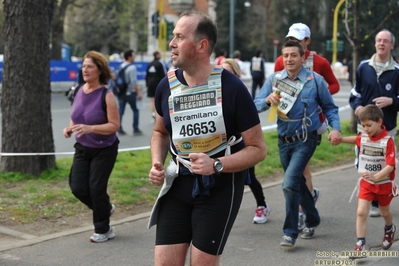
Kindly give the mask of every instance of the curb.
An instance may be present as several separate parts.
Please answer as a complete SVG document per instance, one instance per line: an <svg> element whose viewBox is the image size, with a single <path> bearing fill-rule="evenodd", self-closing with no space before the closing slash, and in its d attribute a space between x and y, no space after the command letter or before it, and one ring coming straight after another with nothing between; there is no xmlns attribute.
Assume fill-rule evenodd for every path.
<svg viewBox="0 0 399 266"><path fill-rule="evenodd" d="M22 247L30 246L35 244L65 236L77 234L84 232L93 230L93 226L92 225L65 231L47 235L41 236L35 236L29 235L12 230L4 227L0 227L0 234L7 235L13 237L20 238L21 240L13 243L9 243L4 245L0 245L0 252ZM128 223L147 218L150 216L150 212L145 212L147 213L143 213L135 215L116 221L109 223L113 226Z"/></svg>

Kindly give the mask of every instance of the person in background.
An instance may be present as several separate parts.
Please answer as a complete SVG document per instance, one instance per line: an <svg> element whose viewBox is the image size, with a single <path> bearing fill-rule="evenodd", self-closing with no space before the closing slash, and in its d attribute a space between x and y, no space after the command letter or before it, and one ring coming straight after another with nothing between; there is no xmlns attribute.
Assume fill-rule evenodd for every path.
<svg viewBox="0 0 399 266"><path fill-rule="evenodd" d="M121 55L121 54L116 51L114 53L109 56L109 61L120 62L122 62L123 61Z"/></svg>
<svg viewBox="0 0 399 266"><path fill-rule="evenodd" d="M154 100L155 92L156 88L160 81L164 78L166 74L164 65L160 62L161 57L161 53L158 51L153 52L154 60L148 64L146 71L146 79L147 93L147 97L150 98L150 108L153 121L154 123L155 121L155 113Z"/></svg>
<svg viewBox="0 0 399 266"><path fill-rule="evenodd" d="M81 85L85 83L83 76L83 74L82 67L80 68L79 69L77 77L77 82L76 86L77 86Z"/></svg>
<svg viewBox="0 0 399 266"><path fill-rule="evenodd" d="M338 110L327 88L324 78L313 71L308 71L303 65L305 58L305 49L298 41L289 40L283 45L282 52L285 67L283 71L276 72L269 76L258 95L254 101L259 113L268 109L273 105L278 106L278 118L277 122L278 142L281 163L284 170L284 178L282 187L286 203L286 215L283 227L284 236L280 245L286 247L293 247L298 236L299 204L306 215L305 223L306 227L302 230L301 239L312 239L315 229L320 223L320 216L315 206L313 197L307 187L303 173L318 144L318 135L317 130L321 125L317 109L321 108L332 128L328 138L333 144L341 138ZM303 123L304 119L308 122Z"/></svg>
<svg viewBox="0 0 399 266"><path fill-rule="evenodd" d="M115 210L115 206L111 204L107 191L108 180L112 171L117 157L119 140L116 133L119 129L120 123L118 108L114 95L111 90L107 90L104 86L112 77L112 73L108 65L107 59L100 52L90 51L83 57L83 76L86 83L77 91L72 105L70 125L62 130L65 138L69 138L74 134L76 139L74 156L69 178L69 185L74 196L93 211L94 234L90 237L90 241L95 243L104 242L115 237L115 233L110 225L110 217ZM106 106L104 111L103 102L103 93L106 93L105 100Z"/></svg>
<svg viewBox="0 0 399 266"><path fill-rule="evenodd" d="M370 104L374 104L381 109L384 114L383 124L390 135L395 138L397 134L397 115L399 108L399 66L394 60L391 54L395 44L395 36L388 29L383 29L375 36L375 46L376 52L369 60L365 60L360 63L356 72L356 82L354 87L351 91L349 102L351 107L358 118L366 105ZM381 215L378 207L378 202L373 200L369 215L372 217L377 217ZM358 123L358 133L362 132L362 126Z"/></svg>
<svg viewBox="0 0 399 266"><path fill-rule="evenodd" d="M221 49L218 55L215 59L215 64L217 65L221 65L224 60L225 59L227 55L227 51L225 49Z"/></svg>
<svg viewBox="0 0 399 266"><path fill-rule="evenodd" d="M359 182L357 186L358 192L358 202L356 224L357 243L356 241L355 251L366 251L366 243L367 217L370 207L372 201L378 201L380 208L380 212L383 217L385 222L383 239L381 245L383 250L389 249L393 243L396 228L393 222L393 216L389 206L393 197L398 196L398 186L394 183L396 163L395 146L394 140L387 131L383 123L384 115L380 108L373 104L370 104L364 107L358 118L364 130L356 136L343 137L341 142L335 144L343 143L354 144L359 148L358 159L358 171L360 175Z"/></svg>
<svg viewBox="0 0 399 266"><path fill-rule="evenodd" d="M253 222L259 224L266 223L268 215L269 215L271 210L269 206L267 205L263 191L263 189L255 174L255 166L248 168L248 172L250 180L247 182L255 198L256 202L255 217L254 215ZM239 66L235 59L227 58L222 64L223 68L231 72L240 78L241 75Z"/></svg>
<svg viewBox="0 0 399 266"><path fill-rule="evenodd" d="M251 60L250 65L250 71L252 78L252 89L251 91L253 99L255 99L257 87L258 88L260 89L265 81L265 67L264 63L263 54L261 50L256 50L255 55Z"/></svg>
<svg viewBox="0 0 399 266"><path fill-rule="evenodd" d="M305 59L304 64L305 68L312 72L313 71L319 74L324 78L328 85L328 89L331 94L332 95L338 92L340 88L339 83L334 74L332 70L329 62L324 58L316 54L316 52L308 50L308 47L311 42L311 34L310 30L308 26L302 23L294 23L289 29L288 34L285 36L290 40L298 41L305 49ZM313 187L312 176L310 169L310 163L308 163L304 171L304 175L306 179L306 183L314 199L315 205L320 196L320 192L317 188ZM283 70L284 68L283 56L279 56L276 60L274 70L275 72ZM304 222L306 218L300 207L299 218L299 222L298 227L301 231L305 226ZM321 135L319 135L319 144L321 141Z"/></svg>
<svg viewBox="0 0 399 266"><path fill-rule="evenodd" d="M227 58L223 61L222 65L223 69L225 69L229 71L235 75L239 78L241 77L241 71L239 65L236 61L236 60L231 58Z"/></svg>
<svg viewBox="0 0 399 266"><path fill-rule="evenodd" d="M133 63L135 58L134 51L130 49L124 52L125 62L121 64L121 68L129 64L125 71L125 80L127 81L128 87L125 95L118 95L119 110L120 118L120 124L119 135L126 135L126 133L123 129L122 124L122 120L125 109L126 103L129 104L133 112L133 135L141 135L142 131L139 128L139 109L137 105L137 101L141 101L142 97L141 92L138 86L137 77L137 71L136 67Z"/></svg>
<svg viewBox="0 0 399 266"><path fill-rule="evenodd" d="M270 209L269 205L267 205L263 191L262 185L261 185L256 177L255 172L255 166L248 168L249 179L248 185L252 192L256 200L256 204L255 215L252 221L257 224L261 224L266 223L267 217L270 213ZM240 67L239 66L235 59L228 58L223 61L222 66L225 69L231 72L239 78L241 77Z"/></svg>
<svg viewBox="0 0 399 266"><path fill-rule="evenodd" d="M241 76L242 76L246 74L245 70L244 63L241 59L241 52L239 50L235 50L233 53L233 57L235 61L236 61L239 66L241 73L240 77Z"/></svg>
<svg viewBox="0 0 399 266"><path fill-rule="evenodd" d="M156 225L156 243L154 255L155 266L167 265L184 266L190 248L190 265L195 266L203 265L218 266L228 237L238 213L242 199L248 168L263 160L266 156L266 148L260 125L260 121L251 97L245 85L233 74L210 62L210 58L217 40L217 26L208 15L191 9L182 13L173 30L173 38L170 43L173 65L178 69L168 72L168 77L163 79L158 85L155 96L155 104L157 115L151 140L151 150L152 166L148 176L153 185L163 185L150 217L149 227ZM172 158L165 170L163 166L169 149Z"/></svg>

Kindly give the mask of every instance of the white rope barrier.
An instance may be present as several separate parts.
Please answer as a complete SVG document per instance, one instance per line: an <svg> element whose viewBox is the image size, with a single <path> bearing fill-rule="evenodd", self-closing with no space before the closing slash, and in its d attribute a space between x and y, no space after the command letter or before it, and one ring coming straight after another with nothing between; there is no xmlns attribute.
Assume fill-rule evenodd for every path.
<svg viewBox="0 0 399 266"><path fill-rule="evenodd" d="M76 153L74 152L45 152L41 153L35 152L37 153L0 153L0 157L3 156L39 156L58 155L73 155ZM134 151L145 150L150 149L150 146L140 146L142 147L128 148L118 149L118 152ZM277 128L277 123L272 125L262 127L263 132L272 130ZM350 104L339 108L339 112L346 111L344 110L350 109Z"/></svg>
<svg viewBox="0 0 399 266"><path fill-rule="evenodd" d="M74 152L44 152L42 153L0 153L0 157L3 156L36 156L55 155L73 155L76 153ZM145 150L150 149L150 146L141 146L143 147L130 148L118 149L118 152L133 151Z"/></svg>

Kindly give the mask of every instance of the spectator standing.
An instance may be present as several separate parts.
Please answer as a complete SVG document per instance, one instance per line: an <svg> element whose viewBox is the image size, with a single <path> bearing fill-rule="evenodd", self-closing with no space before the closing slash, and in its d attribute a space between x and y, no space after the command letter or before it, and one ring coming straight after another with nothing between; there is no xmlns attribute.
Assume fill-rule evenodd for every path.
<svg viewBox="0 0 399 266"><path fill-rule="evenodd" d="M332 95L338 92L340 88L339 83L334 74L332 70L329 62L324 58L316 54L316 52L308 50L308 47L311 42L311 34L310 30L308 26L302 23L294 23L289 29L288 34L285 36L290 40L298 41L305 49L305 59L304 64L305 68L310 71L314 71L319 74L324 78L328 85L328 89ZM306 183L308 187L314 198L315 204L320 197L320 191L316 188L313 187L312 176L310 169L310 164L308 163L305 168L304 175L306 179ZM283 56L280 56L276 59L274 71L280 71L284 69ZM305 226L305 216L300 207L299 218L299 222L298 227L301 231ZM321 135L319 135L319 144L321 141Z"/></svg>
<svg viewBox="0 0 399 266"><path fill-rule="evenodd" d="M393 197L398 196L398 186L394 183L396 163L395 146L394 139L388 133L383 123L383 119L384 115L380 108L373 104L365 106L359 115L359 119L363 127L363 132L355 136L342 138L342 143L355 144L359 148L358 159L358 171L360 175L359 181L357 186L358 190L358 202L356 223L357 243L356 241L355 251L366 251L366 239L367 217L372 200L378 200L380 207L380 212L384 219L385 225L383 239L381 245L383 250L389 249L393 243L396 228L393 222L393 216L389 206Z"/></svg>
<svg viewBox="0 0 399 266"><path fill-rule="evenodd" d="M124 135L127 133L123 129L122 124L122 120L125 109L127 103L129 104L133 112L133 135L141 135L142 131L139 128L139 109L137 105L137 101L141 101L142 97L141 92L138 86L137 77L137 71L136 67L133 63L135 58L134 50L129 49L124 52L124 56L125 60L121 65L121 69L127 65L130 65L126 68L125 73L125 80L127 81L128 87L125 95L118 95L119 110L120 118L120 124L119 135Z"/></svg>
<svg viewBox="0 0 399 266"><path fill-rule="evenodd" d="M241 72L240 76L241 76L246 74L245 70L244 63L241 59L241 52L239 50L235 50L233 53L233 57L234 59L237 63L239 67Z"/></svg>
<svg viewBox="0 0 399 266"><path fill-rule="evenodd" d="M160 81L164 78L166 74L164 65L160 62L161 57L161 53L158 51L153 52L154 60L148 64L146 71L146 79L147 93L147 97L150 98L150 108L153 121L155 122L155 111L154 102L155 92L156 88Z"/></svg>
<svg viewBox="0 0 399 266"><path fill-rule="evenodd" d="M74 134L76 139L74 156L69 178L69 183L72 193L84 204L93 211L94 234L90 238L90 242L104 242L115 237L115 233L110 225L110 217L115 210L115 206L111 204L107 191L108 180L112 171L117 157L119 141L116 134L119 128L120 119L117 104L113 93L104 87L111 78L112 73L108 65L107 59L100 53L94 51L90 51L83 57L83 74L85 82L76 93L73 103L71 113L70 125L62 130L65 138L69 138ZM103 104L104 99L102 95L106 92L105 99L105 108Z"/></svg>
<svg viewBox="0 0 399 266"><path fill-rule="evenodd" d="M356 72L356 82L354 88L352 89L349 101L351 107L358 118L364 107L369 104L374 104L381 109L384 114L383 124L390 135L395 138L397 134L397 115L399 108L399 66L392 57L391 52L394 48L395 42L395 36L388 29L383 29L375 36L375 43L376 53L370 59L362 61L359 65ZM369 214L372 218L380 216L380 212L378 208L378 202L373 201ZM362 132L362 126L358 123L358 133Z"/></svg>
<svg viewBox="0 0 399 266"><path fill-rule="evenodd" d="M123 61L121 57L120 52L119 54L116 50L114 53L109 56L109 61L117 62L121 62Z"/></svg>
<svg viewBox="0 0 399 266"><path fill-rule="evenodd" d="M76 86L77 86L81 85L85 83L83 76L83 74L82 67L80 67L78 72L77 79L76 84L77 82Z"/></svg>
<svg viewBox="0 0 399 266"><path fill-rule="evenodd" d="M255 99L256 93L257 88L261 89L262 86L265 80L265 63L263 58L263 54L261 50L257 50L254 57L251 59L250 66L250 71L252 78L252 91L251 89L253 99Z"/></svg>
<svg viewBox="0 0 399 266"><path fill-rule="evenodd" d="M185 265L187 253L190 247L190 266L205 265L217 266L241 204L248 168L263 160L266 155L266 149L256 109L245 85L232 73L210 63L210 57L217 40L217 26L207 14L193 10L182 13L173 32L174 37L170 42L173 64L177 69L168 73L168 78L164 78L157 87L155 98L155 104L157 115L151 140L152 167L149 174L150 181L155 185L163 185L151 216L149 226L156 225L155 265ZM163 165L169 149L173 159L165 170Z"/></svg>
<svg viewBox="0 0 399 266"><path fill-rule="evenodd" d="M289 41L284 44L282 51L285 68L282 72L276 72L269 76L254 102L259 112L265 111L272 105L278 105L278 118L277 125L280 160L285 173L282 187L286 203L286 215L283 227L284 236L280 246L290 247L294 245L298 236L298 221L299 203L306 215L305 226L300 237L307 240L313 237L316 228L320 222L320 217L312 196L307 187L303 173L316 148L318 141L317 130L321 125L317 109L321 108L333 129L329 134L329 140L335 143L341 138L338 108L334 103L331 95L328 91L324 78L316 73L309 71L303 66L305 53L303 46L298 41ZM302 123L305 118L308 123ZM276 94L278 90L280 95Z"/></svg>

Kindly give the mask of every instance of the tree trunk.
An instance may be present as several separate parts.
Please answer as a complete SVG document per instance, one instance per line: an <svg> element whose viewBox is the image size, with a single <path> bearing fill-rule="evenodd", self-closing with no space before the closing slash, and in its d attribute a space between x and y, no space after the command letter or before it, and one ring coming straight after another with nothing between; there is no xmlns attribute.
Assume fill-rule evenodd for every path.
<svg viewBox="0 0 399 266"><path fill-rule="evenodd" d="M57 0L26 0L22 1L4 0L4 7L5 21L3 30L5 35L4 64L1 105L2 117L2 151L9 153L23 153L32 152L36 153L49 152L54 152L54 143L52 131L51 102L49 33L54 6ZM37 176L44 170L51 168L56 168L54 155L49 156L1 156L1 168L3 172L19 172L31 174Z"/></svg>
<svg viewBox="0 0 399 266"><path fill-rule="evenodd" d="M62 45L64 37L64 24L65 16L67 9L69 5L70 4L74 2L74 0L62 0L59 5L55 5L55 7L53 13L53 17L51 25L51 59L54 60L61 60L62 58Z"/></svg>

